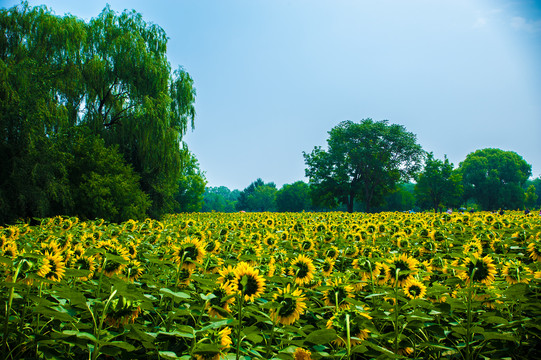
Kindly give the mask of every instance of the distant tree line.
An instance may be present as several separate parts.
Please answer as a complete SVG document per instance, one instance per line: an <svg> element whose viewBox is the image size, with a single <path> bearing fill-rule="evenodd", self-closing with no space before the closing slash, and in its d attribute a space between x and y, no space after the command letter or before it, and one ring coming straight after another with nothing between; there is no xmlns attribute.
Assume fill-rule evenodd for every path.
<svg viewBox="0 0 541 360"><path fill-rule="evenodd" d="M426 153L416 142L416 136L406 130L403 126L365 118L360 122L344 121L330 131L327 150L317 146L311 153L304 153L308 183L300 181L285 185L279 190L274 183L265 183L259 178L242 191L231 191L224 187L207 189L204 194L203 211L323 211L330 210L355 211L385 211L428 210L441 211L447 208L473 208L483 210L510 210L541 207L541 177L530 181L531 165L515 152L490 148L478 150L467 155L466 159L456 168L445 156L443 160L436 159L432 153Z"/></svg>
<svg viewBox="0 0 541 360"><path fill-rule="evenodd" d="M0 225L21 218L45 217L60 214L120 221L132 218L157 217L171 211L192 211L200 209L206 181L197 161L182 140L187 130L194 126L195 108L195 89L190 75L181 68L172 70L166 56L167 35L159 26L143 21L141 15L132 10L117 14L107 7L96 17L87 22L70 15L59 17L43 6L31 7L24 3L16 7L0 10Z"/></svg>

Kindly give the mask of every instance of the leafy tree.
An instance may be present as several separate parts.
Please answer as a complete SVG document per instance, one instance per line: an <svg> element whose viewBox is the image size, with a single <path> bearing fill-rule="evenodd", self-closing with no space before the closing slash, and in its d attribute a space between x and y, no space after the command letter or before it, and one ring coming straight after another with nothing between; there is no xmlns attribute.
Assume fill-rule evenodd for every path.
<svg viewBox="0 0 541 360"><path fill-rule="evenodd" d="M153 202L148 212L155 217L173 209L183 160L182 139L190 125L193 129L195 91L191 77L182 68L172 71L166 56L167 36L159 26L145 22L140 14L130 10L118 15L107 6L99 16L87 23L72 16L58 17L45 7L29 7L26 2L18 7L0 10L0 204L3 204L0 221L21 216L44 216L68 212L74 201L67 190L64 155L70 152L57 146L57 134L69 133L71 128L89 128L91 136L103 138L107 149L116 149L138 174L141 187ZM18 183L18 177L33 179L25 187ZM47 154L40 160L39 154Z"/></svg>
<svg viewBox="0 0 541 360"><path fill-rule="evenodd" d="M530 206L534 208L541 208L541 176L537 178L534 178L536 179L526 181L523 187L524 190L527 191L529 187L533 185L535 189L535 204ZM529 199L534 198L533 194L529 195L527 195L531 198ZM525 199L525 205L527 200L528 199Z"/></svg>
<svg viewBox="0 0 541 360"><path fill-rule="evenodd" d="M193 154L185 147L182 155L183 163L181 167L182 170L179 181L179 187L175 197L177 204L175 208L175 212L196 212L201 210L203 202L203 194L205 190L206 182L205 176L201 171L197 160Z"/></svg>
<svg viewBox="0 0 541 360"><path fill-rule="evenodd" d="M242 191L240 193L237 202L235 206L238 211L273 211L275 207L276 184L272 183L264 183L262 179L258 178Z"/></svg>
<svg viewBox="0 0 541 360"><path fill-rule="evenodd" d="M531 165L526 162L521 156L514 152L491 148L478 150L467 155L466 159L459 165L459 170L462 175L465 199L474 198L483 210L492 210L500 208L518 209L522 207L524 203L524 193L522 186L531 174Z"/></svg>
<svg viewBox="0 0 541 360"><path fill-rule="evenodd" d="M240 190L236 190L230 191L226 186L221 186L219 187L207 187L203 195L203 200L202 211L205 212L215 211L218 212L235 212L235 205L240 194Z"/></svg>
<svg viewBox="0 0 541 360"><path fill-rule="evenodd" d="M538 196L536 193L536 188L534 185L530 185L525 193L524 203L527 208L532 208L536 206L538 198Z"/></svg>
<svg viewBox="0 0 541 360"><path fill-rule="evenodd" d="M416 199L414 193L414 188L415 184L411 183L402 183L397 186L395 191L386 196L384 202L382 206L376 208L377 211L403 211L410 210L414 209Z"/></svg>
<svg viewBox="0 0 541 360"><path fill-rule="evenodd" d="M310 190L309 185L302 181L298 181L292 184L285 184L276 194L276 200L277 210L280 212L299 212L305 210L309 210L311 206Z"/></svg>
<svg viewBox="0 0 541 360"><path fill-rule="evenodd" d="M139 175L133 171L132 167L125 162L122 156L117 150L118 146L108 149L101 138L89 136L78 135L63 140L71 143L65 146L70 150L71 157L68 166L69 182L71 186L75 207L68 212L88 219L99 218L105 218L113 222L121 222L130 219L144 219L150 204L147 194L142 191L139 184Z"/></svg>
<svg viewBox="0 0 541 360"><path fill-rule="evenodd" d="M416 144L416 136L412 133L407 132L402 125L390 124L386 121L374 121L370 118L357 123L350 121L343 121L329 132L328 145L327 151L317 147L309 154L303 152L307 168L305 172L310 181L314 201L319 205L335 206L339 203L347 204L347 211L352 212L355 198L364 203L366 211L370 212L372 207L382 204L386 195L394 191L397 183L408 180L419 170L423 151L420 145Z"/></svg>
<svg viewBox="0 0 541 360"><path fill-rule="evenodd" d="M445 203L450 206L455 206L459 205L463 190L461 180L461 174L453 169L453 164L451 164L445 155L444 161L434 158L433 153L428 153L423 171L418 175L415 187L415 193L419 204L424 208L432 207L436 212L440 205Z"/></svg>

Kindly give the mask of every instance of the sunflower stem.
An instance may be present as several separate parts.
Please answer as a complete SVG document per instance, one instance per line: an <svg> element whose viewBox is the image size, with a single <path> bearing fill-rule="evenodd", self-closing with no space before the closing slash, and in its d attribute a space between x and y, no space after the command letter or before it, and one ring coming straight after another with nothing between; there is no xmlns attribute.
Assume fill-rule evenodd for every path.
<svg viewBox="0 0 541 360"><path fill-rule="evenodd" d="M22 265L26 260L22 259L18 264L13 277L12 278L13 285L10 290L8 301L6 308L6 313L4 325L3 340L3 349L4 347L7 354L8 347L8 343L7 336L8 338L9 318L9 314L10 316L13 301L15 285Z"/></svg>
<svg viewBox="0 0 541 360"><path fill-rule="evenodd" d="M398 355L398 346L399 330L399 326L398 321L399 323L398 294L398 277L400 269L401 268L396 268L395 276L394 293L394 314L395 312L394 330L395 334L394 339L394 353Z"/></svg>
<svg viewBox="0 0 541 360"><path fill-rule="evenodd" d="M237 328L237 334L236 355L236 360L240 360L240 347L241 339L242 317L242 312L244 297L243 291L241 291L238 296L238 312L237 317L238 321Z"/></svg>
<svg viewBox="0 0 541 360"><path fill-rule="evenodd" d="M471 347L472 337L471 329L472 327L472 306L473 288L473 284L476 268L474 267L471 274L469 281L467 295L467 316L466 339L466 360L472 359Z"/></svg>
<svg viewBox="0 0 541 360"><path fill-rule="evenodd" d="M347 359L350 360L351 354L351 344L350 325L350 318L349 313L346 313L346 318L345 316L346 324L346 339L347 355Z"/></svg>

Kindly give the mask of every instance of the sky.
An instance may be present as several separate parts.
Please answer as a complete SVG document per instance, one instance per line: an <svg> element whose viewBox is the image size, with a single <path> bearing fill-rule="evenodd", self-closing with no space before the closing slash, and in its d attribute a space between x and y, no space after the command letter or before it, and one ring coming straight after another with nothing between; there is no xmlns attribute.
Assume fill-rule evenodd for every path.
<svg viewBox="0 0 541 360"><path fill-rule="evenodd" d="M183 138L198 160L209 185L242 190L258 178L275 183L279 187L300 180L306 181L303 152L311 152L316 145L325 148L329 130L344 120L360 121L369 118L402 125L417 136L418 143L437 158L447 157L456 167L474 150L486 148L497 148L518 153L532 166L532 177L541 177L541 0L513 0L242 0L110 1L30 0L29 5L45 5L59 15L69 13L87 21L98 15L107 3L117 12L133 9L142 14L144 20L161 26L169 37L167 55L173 69L181 66L192 76L197 93L195 128ZM20 1L0 0L0 6L6 8L17 5Z"/></svg>

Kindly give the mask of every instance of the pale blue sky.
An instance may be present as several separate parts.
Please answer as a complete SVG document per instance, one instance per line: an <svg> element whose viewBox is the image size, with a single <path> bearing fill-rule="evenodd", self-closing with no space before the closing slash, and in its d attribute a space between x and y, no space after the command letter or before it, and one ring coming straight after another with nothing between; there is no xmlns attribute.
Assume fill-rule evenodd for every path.
<svg viewBox="0 0 541 360"><path fill-rule="evenodd" d="M145 20L160 25L168 34L168 58L174 68L181 64L193 77L197 91L196 106L196 129L184 138L198 159L210 186L224 186L241 190L258 178L281 185L304 179L303 151L309 152L317 145L325 145L329 130L343 120L382 119L405 126L408 131L415 133L421 146L442 159L445 153L456 167L470 152L487 147L515 151L532 164L534 177L541 176L541 5L540 1L474 0L349 0L272 0L110 1L31 0L30 5L46 4L58 15L69 13L88 20L98 15L108 2L114 10L134 9L142 14ZM2 0L1 7L11 7L19 1Z"/></svg>

